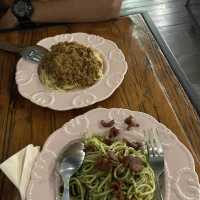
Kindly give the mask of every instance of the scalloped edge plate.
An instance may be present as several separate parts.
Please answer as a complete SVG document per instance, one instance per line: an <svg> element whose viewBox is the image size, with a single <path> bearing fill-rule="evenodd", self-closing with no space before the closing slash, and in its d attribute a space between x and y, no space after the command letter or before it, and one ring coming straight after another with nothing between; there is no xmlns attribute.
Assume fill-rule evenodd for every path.
<svg viewBox="0 0 200 200"><path fill-rule="evenodd" d="M33 167L30 183L27 192L27 200L41 200L46 199L51 200L55 200L56 198L58 179L54 169L57 156L63 147L71 141L79 138L83 136L83 133L92 134L96 133L104 135L107 129L100 125L100 120L107 120L114 119L118 128L123 129L123 137L129 139L144 140L144 131L154 128L158 128L160 139L164 147L166 168L166 193L165 200L200 200L200 187L197 173L195 171L195 166L193 158L189 151L166 126L160 123L150 115L140 112L117 108L108 109L102 108L97 108L75 118L64 124L61 128L57 130L50 136L45 143L42 151L39 155ZM123 120L131 114L140 125L138 128L134 128L130 131L127 132Z"/></svg>
<svg viewBox="0 0 200 200"><path fill-rule="evenodd" d="M85 107L106 99L112 95L115 90L119 87L123 80L128 68L123 52L119 49L115 43L102 37L96 35L92 35L84 33L74 33L70 34L63 34L52 37L45 38L38 42L37 44L45 47L49 50L52 45L59 43L57 42L70 41L68 42L76 41L86 46L92 47L96 50L102 55L104 62L104 77L92 86L87 88L65 91L60 91L52 90L47 88L40 82L37 71L38 65L34 63L27 61L22 58L18 61L17 65L16 76L16 81L18 88L19 93L24 97L36 104L43 107L47 107L54 110L69 110L77 108Z"/></svg>

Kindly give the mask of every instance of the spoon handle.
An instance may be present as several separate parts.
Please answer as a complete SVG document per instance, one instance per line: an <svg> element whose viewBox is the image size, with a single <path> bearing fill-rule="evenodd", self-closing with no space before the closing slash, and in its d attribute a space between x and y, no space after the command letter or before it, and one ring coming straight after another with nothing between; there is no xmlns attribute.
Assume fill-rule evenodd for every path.
<svg viewBox="0 0 200 200"><path fill-rule="evenodd" d="M6 43L2 43L1 41L0 45L0 49L3 50L10 52L16 53L20 53L23 49L22 47L15 45Z"/></svg>
<svg viewBox="0 0 200 200"><path fill-rule="evenodd" d="M65 180L64 185L64 190L62 198L62 200L70 200L69 189L69 180Z"/></svg>

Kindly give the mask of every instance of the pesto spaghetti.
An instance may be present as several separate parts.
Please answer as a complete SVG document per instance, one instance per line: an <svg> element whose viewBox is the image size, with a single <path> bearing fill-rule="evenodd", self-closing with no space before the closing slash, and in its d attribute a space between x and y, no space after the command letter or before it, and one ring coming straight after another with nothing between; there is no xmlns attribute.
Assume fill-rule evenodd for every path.
<svg viewBox="0 0 200 200"><path fill-rule="evenodd" d="M152 200L154 196L155 186L154 174L152 169L150 167L143 150L139 145L133 145L129 142L124 140L118 140L116 139L111 142L106 139L106 138L98 136L93 136L85 139L86 155L82 167L78 170L70 180L70 194L74 199L81 200L115 200L113 199L122 200Z"/></svg>

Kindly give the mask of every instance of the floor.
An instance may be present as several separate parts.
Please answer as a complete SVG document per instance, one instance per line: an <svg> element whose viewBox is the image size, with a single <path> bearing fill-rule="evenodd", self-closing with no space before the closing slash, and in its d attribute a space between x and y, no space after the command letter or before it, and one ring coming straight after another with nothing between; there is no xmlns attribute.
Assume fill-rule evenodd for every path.
<svg viewBox="0 0 200 200"><path fill-rule="evenodd" d="M122 12L123 15L131 14L137 12L143 11L147 11L156 26L161 34L161 35L168 45L175 56L183 72L184 72L191 83L196 95L196 100L200 102L200 27L196 26L195 22L192 20L192 16L185 7L186 0L123 0ZM200 26L200 0L191 0L190 9L195 17Z"/></svg>

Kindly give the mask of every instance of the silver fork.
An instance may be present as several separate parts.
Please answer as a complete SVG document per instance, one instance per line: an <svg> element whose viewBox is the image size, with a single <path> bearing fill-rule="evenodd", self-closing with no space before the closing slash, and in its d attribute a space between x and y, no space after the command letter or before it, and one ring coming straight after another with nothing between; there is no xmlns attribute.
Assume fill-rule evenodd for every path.
<svg viewBox="0 0 200 200"><path fill-rule="evenodd" d="M158 130L156 129L152 129L145 133L145 141L148 154L149 163L154 171L156 184L156 190L155 197L156 195L156 200L162 200L164 199L164 195L161 188L161 183L164 187L164 179L161 180L161 176L162 174L164 178L164 153L163 148L159 140L158 135Z"/></svg>
<svg viewBox="0 0 200 200"><path fill-rule="evenodd" d="M43 47L38 45L28 46L24 47L16 45L5 43L0 42L0 49L3 50L14 53L18 53L19 54L24 58L33 62L38 63L40 62L42 58L48 51L47 49Z"/></svg>

